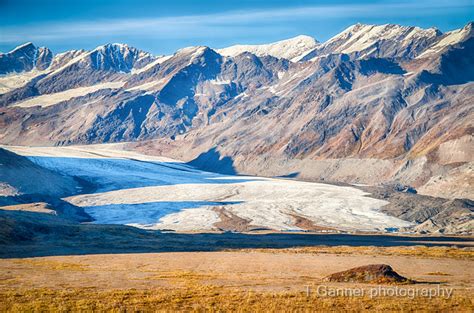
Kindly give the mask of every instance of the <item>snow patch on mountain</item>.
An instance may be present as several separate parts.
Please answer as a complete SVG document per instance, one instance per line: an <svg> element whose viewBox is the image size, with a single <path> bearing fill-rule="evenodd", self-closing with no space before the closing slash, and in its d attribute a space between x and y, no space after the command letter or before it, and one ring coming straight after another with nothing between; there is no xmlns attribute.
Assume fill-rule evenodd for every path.
<svg viewBox="0 0 474 313"><path fill-rule="evenodd" d="M208 81L213 85L228 85L232 83L230 80L225 80L220 78L216 78L218 79L213 79Z"/></svg>
<svg viewBox="0 0 474 313"><path fill-rule="evenodd" d="M84 96L91 93L104 89L114 89L121 88L124 84L124 82L108 82L104 83L98 84L92 86L82 87L70 89L62 92L54 93L50 94L46 94L13 104L12 106L19 107L30 107L37 106L46 107L54 105L64 101L66 101L76 97Z"/></svg>
<svg viewBox="0 0 474 313"><path fill-rule="evenodd" d="M126 91L135 91L139 90L144 91L151 92L159 90L167 80L167 79L164 78L156 81L153 81L142 84L132 87L126 89Z"/></svg>
<svg viewBox="0 0 474 313"><path fill-rule="evenodd" d="M132 69L131 72L132 75L137 74L139 74L145 72L162 63L168 60L173 56L171 55L167 55L169 56L163 56L159 57L155 60L151 62L143 67L138 69Z"/></svg>
<svg viewBox="0 0 474 313"><path fill-rule="evenodd" d="M32 80L31 79L40 75L46 73L46 71L42 71L35 69L28 72L14 73L5 74L0 76L0 94L3 94L17 88L22 87Z"/></svg>

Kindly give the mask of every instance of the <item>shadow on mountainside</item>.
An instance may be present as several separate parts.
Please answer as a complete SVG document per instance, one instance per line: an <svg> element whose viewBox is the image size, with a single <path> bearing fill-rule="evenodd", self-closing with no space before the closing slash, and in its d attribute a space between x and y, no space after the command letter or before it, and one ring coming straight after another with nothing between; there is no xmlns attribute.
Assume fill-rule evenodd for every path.
<svg viewBox="0 0 474 313"><path fill-rule="evenodd" d="M125 253L219 251L230 249L255 248L283 248L326 245L331 246L343 245L352 246L412 246L416 245L437 246L450 246L454 245L464 247L473 243L472 239L456 237L420 237L375 235L276 233L255 234L243 233L181 233L154 231L149 231L122 225L81 224L50 214L32 212L10 211L0 210L0 258L30 257L60 255L112 254Z"/></svg>
<svg viewBox="0 0 474 313"><path fill-rule="evenodd" d="M300 176L300 172L292 172L290 173L285 175L277 176L275 177L278 178L297 178L298 176L299 174Z"/></svg>
<svg viewBox="0 0 474 313"><path fill-rule="evenodd" d="M215 147L205 152L201 153L198 157L193 160L188 162L187 164L194 167L207 171L223 174L230 175L236 175L237 173L234 166L232 158L227 156L222 157L219 151Z"/></svg>
<svg viewBox="0 0 474 313"><path fill-rule="evenodd" d="M94 219L100 221L101 224L126 224L131 225L135 224L148 225L152 225L165 216L185 210L193 209L210 206L219 206L234 205L242 203L244 201L153 201L155 202L135 203L126 203L89 206L82 208Z"/></svg>

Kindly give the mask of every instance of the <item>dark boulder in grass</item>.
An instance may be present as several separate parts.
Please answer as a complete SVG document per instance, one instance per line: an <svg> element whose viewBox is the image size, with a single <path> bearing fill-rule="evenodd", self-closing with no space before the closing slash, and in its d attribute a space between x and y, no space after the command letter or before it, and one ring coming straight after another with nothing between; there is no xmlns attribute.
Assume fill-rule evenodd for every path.
<svg viewBox="0 0 474 313"><path fill-rule="evenodd" d="M384 264L372 264L368 265L354 268L344 271L335 273L330 275L325 278L326 281L333 282L356 282L360 283L391 284L407 284L415 282L402 276L397 273L393 270L391 266Z"/></svg>

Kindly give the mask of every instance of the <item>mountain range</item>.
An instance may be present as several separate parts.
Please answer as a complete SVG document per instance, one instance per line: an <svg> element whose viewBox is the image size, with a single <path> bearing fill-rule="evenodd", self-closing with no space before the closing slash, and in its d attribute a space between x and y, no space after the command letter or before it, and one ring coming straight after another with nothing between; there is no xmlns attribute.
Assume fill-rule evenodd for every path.
<svg viewBox="0 0 474 313"><path fill-rule="evenodd" d="M419 193L438 197L473 199L474 61L473 22L462 28L444 33L434 28L426 29L396 25L353 25L324 43L306 35L265 45L240 45L219 49L202 46L182 48L172 55L156 56L125 44L107 44L91 50L73 50L54 55L48 48L26 43L0 56L0 143L8 145L62 145L125 142L128 148L149 154L164 155L183 160L205 169L230 174L239 173L294 177L311 180L368 184L398 184L412 186Z"/></svg>

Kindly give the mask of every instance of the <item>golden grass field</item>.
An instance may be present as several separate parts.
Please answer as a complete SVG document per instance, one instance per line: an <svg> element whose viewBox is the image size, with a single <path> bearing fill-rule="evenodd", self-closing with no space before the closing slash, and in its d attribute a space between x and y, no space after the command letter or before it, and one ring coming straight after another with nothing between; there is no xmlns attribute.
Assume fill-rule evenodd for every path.
<svg viewBox="0 0 474 313"><path fill-rule="evenodd" d="M32 311L83 311L100 310L120 312L125 311L201 311L220 312L225 311L248 312L308 311L344 311L355 312L369 309L375 311L409 311L430 312L437 311L472 312L473 305L472 294L466 293L455 294L451 299L438 298L427 300L421 297L412 299L393 297L381 297L374 300L369 297L357 298L340 297L328 298L309 296L304 292L256 292L231 289L224 289L214 286L205 286L197 284L183 289L118 290L114 291L97 291L85 288L79 288L68 290L39 289L20 291L6 291L1 294L2 310L6 309L17 312Z"/></svg>
<svg viewBox="0 0 474 313"><path fill-rule="evenodd" d="M375 311L410 311L431 312L435 311L470 312L474 311L474 275L473 270L474 248L426 247L384 247L313 247L309 248L241 250L217 252L197 252L95 255L48 257L0 260L0 311L20 312L67 311L219 311L255 312L298 311L362 311L368 309ZM420 282L405 288L454 288L453 296L449 298L417 296L413 298L382 296L372 298L367 295L359 297L336 296L328 297L317 295L314 291L328 274L352 267L372 263L388 263L399 273ZM361 284L331 283L329 287L360 288L367 290L378 286Z"/></svg>
<svg viewBox="0 0 474 313"><path fill-rule="evenodd" d="M454 247L446 247L442 246L438 247L416 246L377 247L373 246L361 246L357 247L347 246L335 246L333 247L319 246L313 247L292 248L286 249L251 249L247 250L243 249L240 251L256 251L268 253L321 254L334 254L357 255L391 256L405 256L416 257L439 258L446 258L461 259L474 260L474 247L462 248Z"/></svg>

